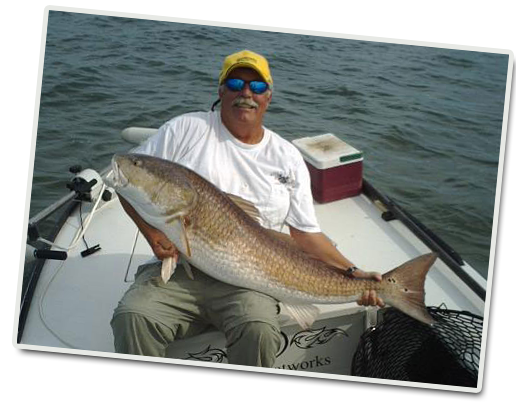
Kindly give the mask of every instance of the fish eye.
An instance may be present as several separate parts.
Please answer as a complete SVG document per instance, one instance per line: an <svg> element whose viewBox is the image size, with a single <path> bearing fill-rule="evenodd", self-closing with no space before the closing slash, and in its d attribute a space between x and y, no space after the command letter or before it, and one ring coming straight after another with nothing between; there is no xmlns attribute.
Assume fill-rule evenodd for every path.
<svg viewBox="0 0 516 405"><path fill-rule="evenodd" d="M143 166L142 165L142 161L138 159L134 159L133 161L133 165L137 167Z"/></svg>

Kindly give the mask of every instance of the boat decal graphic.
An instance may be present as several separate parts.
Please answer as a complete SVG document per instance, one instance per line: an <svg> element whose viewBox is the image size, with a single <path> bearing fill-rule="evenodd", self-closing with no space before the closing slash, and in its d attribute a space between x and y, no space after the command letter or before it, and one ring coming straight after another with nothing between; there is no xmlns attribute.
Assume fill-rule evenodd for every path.
<svg viewBox="0 0 516 405"><path fill-rule="evenodd" d="M308 330L299 332L292 338L291 345L294 344L299 348L304 349L309 349L315 346L325 344L337 336L342 336L349 337L347 332L339 328L327 329L325 327L313 330Z"/></svg>
<svg viewBox="0 0 516 405"><path fill-rule="evenodd" d="M212 348L209 346L202 351L195 353L188 353L188 357L184 358L184 360L195 360L222 363L227 359L227 355L225 351L221 349L216 348Z"/></svg>

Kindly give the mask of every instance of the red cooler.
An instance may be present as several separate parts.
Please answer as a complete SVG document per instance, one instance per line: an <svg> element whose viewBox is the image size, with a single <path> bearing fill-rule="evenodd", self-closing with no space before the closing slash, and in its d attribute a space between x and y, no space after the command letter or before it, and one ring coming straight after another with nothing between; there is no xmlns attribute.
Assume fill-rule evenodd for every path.
<svg viewBox="0 0 516 405"><path fill-rule="evenodd" d="M312 193L315 200L320 203L325 203L357 195L361 192L362 186L363 160L363 153L341 140L331 133L321 135L293 140L293 144L299 149L304 158L310 173L311 179Z"/></svg>

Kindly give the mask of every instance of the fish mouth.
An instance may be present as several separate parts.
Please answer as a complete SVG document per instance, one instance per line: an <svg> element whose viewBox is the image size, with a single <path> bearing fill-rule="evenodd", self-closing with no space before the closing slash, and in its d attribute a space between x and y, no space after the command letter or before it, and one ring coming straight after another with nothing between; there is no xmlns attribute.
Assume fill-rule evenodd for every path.
<svg viewBox="0 0 516 405"><path fill-rule="evenodd" d="M118 163L119 155L115 154L112 159L111 162L112 171L110 172L106 178L106 183L113 188L117 189L125 187L129 183L127 178L123 174L120 168Z"/></svg>

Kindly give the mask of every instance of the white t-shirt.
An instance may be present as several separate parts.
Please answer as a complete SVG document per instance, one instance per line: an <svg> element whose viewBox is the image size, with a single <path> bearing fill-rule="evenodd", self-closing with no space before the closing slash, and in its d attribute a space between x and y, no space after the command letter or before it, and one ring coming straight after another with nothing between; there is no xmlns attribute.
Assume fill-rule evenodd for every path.
<svg viewBox="0 0 516 405"><path fill-rule="evenodd" d="M313 205L309 173L300 153L292 144L264 127L264 136L260 143L253 145L242 143L232 135L222 123L219 112L197 112L179 116L165 123L153 137L132 152L147 154L173 161L193 170L225 192L239 196L253 203L260 213L262 226L279 231L285 223L304 232L320 232Z"/></svg>

